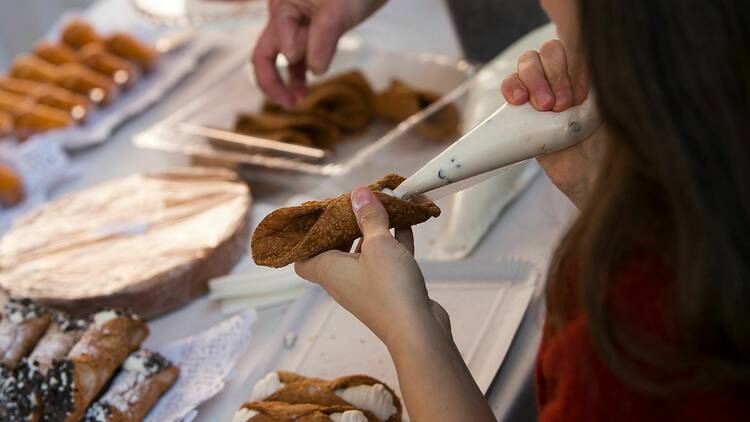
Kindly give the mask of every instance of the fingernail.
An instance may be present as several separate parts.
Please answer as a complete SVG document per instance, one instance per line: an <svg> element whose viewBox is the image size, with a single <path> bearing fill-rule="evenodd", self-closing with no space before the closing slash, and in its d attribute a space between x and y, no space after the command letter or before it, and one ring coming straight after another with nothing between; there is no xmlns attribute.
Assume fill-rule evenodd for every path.
<svg viewBox="0 0 750 422"><path fill-rule="evenodd" d="M548 93L543 91L541 91L535 95L536 103L537 107L547 107L553 104L554 104L554 97Z"/></svg>
<svg viewBox="0 0 750 422"><path fill-rule="evenodd" d="M351 195L351 199L353 211L357 214L359 210L368 205L374 202L376 198L372 192L365 187L358 187L353 191Z"/></svg>
<svg viewBox="0 0 750 422"><path fill-rule="evenodd" d="M571 103L571 99L567 92L560 92L555 94L555 101L556 101L555 105L558 107L565 105L567 106Z"/></svg>
<svg viewBox="0 0 750 422"><path fill-rule="evenodd" d="M523 90L519 88L513 90L512 95L515 102L522 102L526 100L526 92Z"/></svg>

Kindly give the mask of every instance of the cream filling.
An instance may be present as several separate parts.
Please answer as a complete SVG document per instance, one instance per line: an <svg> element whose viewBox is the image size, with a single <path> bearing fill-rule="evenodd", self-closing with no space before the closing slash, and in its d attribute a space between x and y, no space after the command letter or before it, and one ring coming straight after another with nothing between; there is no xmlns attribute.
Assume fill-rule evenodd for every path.
<svg viewBox="0 0 750 422"><path fill-rule="evenodd" d="M146 359L144 355L137 352L130 355L126 360L123 365L123 369L127 371L139 373L148 374L149 372L145 364Z"/></svg>
<svg viewBox="0 0 750 422"><path fill-rule="evenodd" d="M375 384L371 386L367 385L362 385L335 390L335 394L340 398L356 407L370 411L374 414L382 421L388 420L391 416L397 412L392 396L388 390L381 384Z"/></svg>
<svg viewBox="0 0 750 422"><path fill-rule="evenodd" d="M276 372L271 372L256 383L251 394L250 400L255 401L264 400L283 388L284 386Z"/></svg>
<svg viewBox="0 0 750 422"><path fill-rule="evenodd" d="M355 410L351 410L341 413L333 413L329 415L332 422L368 422L367 418L361 411Z"/></svg>
<svg viewBox="0 0 750 422"><path fill-rule="evenodd" d="M259 415L259 412L255 410L244 408L240 409L233 415L232 422L246 422L255 416Z"/></svg>
<svg viewBox="0 0 750 422"><path fill-rule="evenodd" d="M94 315L94 321L95 325L101 325L105 323L118 317L118 313L112 310L103 311L99 312Z"/></svg>

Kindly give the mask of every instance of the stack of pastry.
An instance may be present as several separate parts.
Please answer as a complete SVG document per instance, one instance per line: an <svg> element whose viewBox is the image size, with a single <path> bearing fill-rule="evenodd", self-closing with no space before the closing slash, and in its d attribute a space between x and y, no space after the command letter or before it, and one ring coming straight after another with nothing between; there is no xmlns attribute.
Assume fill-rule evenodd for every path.
<svg viewBox="0 0 750 422"><path fill-rule="evenodd" d="M380 94L376 94L362 72L354 70L334 76L324 81L310 86L308 95L299 101L293 109L285 110L266 101L259 113L241 113L236 119L235 130L241 133L289 143L328 149L343 139L343 135L362 132L378 117L388 122L397 124L430 105L439 98L438 94L415 89L400 81L394 80L389 88ZM456 134L460 121L458 111L452 104L448 104L417 125L416 131L429 139L439 141L447 139Z"/></svg>
<svg viewBox="0 0 750 422"><path fill-rule="evenodd" d="M50 422L99 421L141 421L163 393L167 391L177 379L180 370L158 354L139 349L149 331L145 322L137 316L123 311L105 310L89 316L77 317L51 312L26 299L18 300L12 299L4 306L0 323L0 421L46 421Z"/></svg>
<svg viewBox="0 0 750 422"><path fill-rule="evenodd" d="M251 395L251 400L243 405L234 415L232 422L356 422L400 422L402 418L402 407L400 401L392 389L376 379L363 375L355 375L340 377L330 381L314 378L310 378L290 372L277 371L268 374L256 384Z"/></svg>
<svg viewBox="0 0 750 422"><path fill-rule="evenodd" d="M0 208L10 207L19 203L24 199L24 190L21 178L13 168L1 162L0 163Z"/></svg>
<svg viewBox="0 0 750 422"><path fill-rule="evenodd" d="M59 42L42 41L35 45L32 52L17 57L11 65L8 75L0 77L0 136L12 135L21 141L35 134L84 122L93 106L106 106L115 101L120 90L130 87L140 73L152 70L158 58L157 51L128 34L119 32L102 37L89 23L74 19L64 27Z"/></svg>

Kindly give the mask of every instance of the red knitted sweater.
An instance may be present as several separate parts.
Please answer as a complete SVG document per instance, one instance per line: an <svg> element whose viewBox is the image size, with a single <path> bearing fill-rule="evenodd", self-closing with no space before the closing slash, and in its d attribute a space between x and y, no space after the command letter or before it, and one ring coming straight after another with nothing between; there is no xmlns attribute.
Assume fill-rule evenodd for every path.
<svg viewBox="0 0 750 422"><path fill-rule="evenodd" d="M579 314L563 327L555 332L546 328L537 358L536 379L539 422L573 421L711 421L750 421L750 386L725 385L707 390L673 394L667 397L650 395L622 381L608 368L595 347L584 315ZM624 267L615 283L616 288L612 296L612 311L640 333L657 338L671 338L664 320L665 310L670 298L665 287L670 277L651 260L637 258Z"/></svg>

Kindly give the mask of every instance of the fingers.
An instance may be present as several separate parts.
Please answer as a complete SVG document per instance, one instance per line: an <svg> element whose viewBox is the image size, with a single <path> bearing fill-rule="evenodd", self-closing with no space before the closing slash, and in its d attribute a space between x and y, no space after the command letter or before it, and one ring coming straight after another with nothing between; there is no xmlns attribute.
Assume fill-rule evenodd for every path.
<svg viewBox="0 0 750 422"><path fill-rule="evenodd" d="M266 27L260 37L256 45L252 55L252 61L256 82L261 89L268 97L272 101L288 108L292 107L294 103L294 98L284 85L280 77L276 64L276 58L279 52L276 47L272 36L269 27Z"/></svg>
<svg viewBox="0 0 750 422"><path fill-rule="evenodd" d="M395 229L395 236L396 240L404 246L409 252L413 256L415 251L414 242L414 237L413 232L411 228L407 228L403 229Z"/></svg>
<svg viewBox="0 0 750 422"><path fill-rule="evenodd" d="M288 88L294 98L295 103L303 98L307 95L306 72L306 64L304 60L288 65L289 79Z"/></svg>
<svg viewBox="0 0 750 422"><path fill-rule="evenodd" d="M501 91L507 102L516 105L521 105L529 101L529 95L528 91L522 82L518 74L519 73L513 73L504 79L501 85Z"/></svg>
<svg viewBox="0 0 750 422"><path fill-rule="evenodd" d="M351 280L356 273L357 269L357 262L355 257L350 254L336 250L332 250L320 254L307 260L298 262L294 264L295 271L301 278L320 285L330 292L336 290L336 286Z"/></svg>
<svg viewBox="0 0 750 422"><path fill-rule="evenodd" d="M374 193L365 187L358 187L351 193L352 207L363 235L364 243L369 238L384 234L390 237L388 216L385 209Z"/></svg>
<svg viewBox="0 0 750 422"><path fill-rule="evenodd" d="M539 53L544 73L555 98L553 110L558 112L563 111L569 108L573 105L573 96L571 84L568 73L568 65L566 56L562 44L559 40L551 40L544 43L540 49Z"/></svg>
<svg viewBox="0 0 750 422"><path fill-rule="evenodd" d="M535 51L528 51L519 58L517 72L521 81L525 85L529 92L530 96L530 101L534 108L540 111L551 111L555 104L554 95L546 77L541 61L540 54Z"/></svg>
<svg viewBox="0 0 750 422"><path fill-rule="evenodd" d="M307 63L310 70L319 75L325 72L328 68L335 52L337 45L339 39L346 29L344 17L341 15L342 11L337 8L324 8L317 14L312 19L309 30L307 53Z"/></svg>
<svg viewBox="0 0 750 422"><path fill-rule="evenodd" d="M303 31L302 24L305 17L301 10L297 6L286 3L280 3L279 6L271 9L271 25L275 30L275 39L280 51L287 59L289 63L296 63L304 59L305 54L306 36L306 31Z"/></svg>

